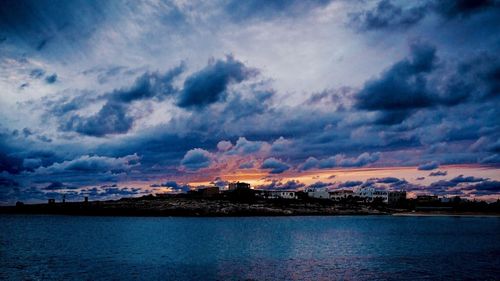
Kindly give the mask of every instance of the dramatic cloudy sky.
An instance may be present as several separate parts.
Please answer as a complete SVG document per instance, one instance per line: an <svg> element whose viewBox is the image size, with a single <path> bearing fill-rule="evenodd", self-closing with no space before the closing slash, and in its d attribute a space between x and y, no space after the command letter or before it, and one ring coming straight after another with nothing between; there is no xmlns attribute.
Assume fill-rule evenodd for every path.
<svg viewBox="0 0 500 281"><path fill-rule="evenodd" d="M260 188L303 188L310 185L333 188L355 188L362 185L408 190L411 194L428 193L456 195L494 200L500 196L500 2L496 0L438 0L409 1L275 0L176 1L2 0L0 4L0 203L11 204L18 200L36 202L64 195L78 201L84 196L99 199L183 190L200 185L216 184L222 186L228 181L245 180Z"/></svg>

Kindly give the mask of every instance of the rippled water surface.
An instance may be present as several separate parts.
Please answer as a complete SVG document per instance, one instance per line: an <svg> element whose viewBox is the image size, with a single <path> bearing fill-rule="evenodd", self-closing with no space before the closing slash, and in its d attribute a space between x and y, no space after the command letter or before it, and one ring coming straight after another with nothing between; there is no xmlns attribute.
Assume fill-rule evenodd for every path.
<svg viewBox="0 0 500 281"><path fill-rule="evenodd" d="M463 279L500 280L500 218L460 217L400 217L378 216L334 217L264 217L242 218L175 218L43 216L1 215L0 220L0 280L78 280L305 280L410 280Z"/></svg>

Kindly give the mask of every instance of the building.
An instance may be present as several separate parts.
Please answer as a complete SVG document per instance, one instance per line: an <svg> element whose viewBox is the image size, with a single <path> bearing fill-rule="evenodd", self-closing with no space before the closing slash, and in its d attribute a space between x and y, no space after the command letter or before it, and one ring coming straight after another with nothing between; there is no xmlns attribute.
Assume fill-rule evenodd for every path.
<svg viewBox="0 0 500 281"><path fill-rule="evenodd" d="M380 201L387 204L391 204L399 202L406 199L406 191L396 191L380 190L373 187L361 187L353 194L367 202L371 202L379 200Z"/></svg>
<svg viewBox="0 0 500 281"><path fill-rule="evenodd" d="M256 196L261 198L268 199L298 199L297 193L296 191L284 190L256 190Z"/></svg>
<svg viewBox="0 0 500 281"><path fill-rule="evenodd" d="M416 201L418 202L416 203L434 203L439 202L439 199L437 195L417 195Z"/></svg>
<svg viewBox="0 0 500 281"><path fill-rule="evenodd" d="M219 187L215 186L210 186L212 187L209 187L198 189L199 194L200 192L201 197L214 197L218 195L219 193Z"/></svg>
<svg viewBox="0 0 500 281"><path fill-rule="evenodd" d="M308 188L307 190L306 188L306 192L308 196L308 197L318 199L330 199L330 194L327 188Z"/></svg>
<svg viewBox="0 0 500 281"><path fill-rule="evenodd" d="M461 201L461 198L459 196L455 196L451 197L443 196L444 197L440 197L439 200L442 203L457 203Z"/></svg>
<svg viewBox="0 0 500 281"><path fill-rule="evenodd" d="M215 197L220 194L218 193L220 192L219 187L215 186L212 186L208 187L204 187L196 189L189 190L187 193L188 196L196 198L206 198ZM161 196L164 197L172 197L170 196Z"/></svg>
<svg viewBox="0 0 500 281"><path fill-rule="evenodd" d="M354 192L351 190L335 190L329 192L330 198L331 200L336 201L343 201L354 196Z"/></svg>
<svg viewBox="0 0 500 281"><path fill-rule="evenodd" d="M388 204L392 204L404 201L406 200L406 195L407 197L406 191L402 190L404 191L389 191L388 196Z"/></svg>
<svg viewBox="0 0 500 281"><path fill-rule="evenodd" d="M55 204L55 199L48 199L48 204Z"/></svg>
<svg viewBox="0 0 500 281"><path fill-rule="evenodd" d="M246 189L250 189L250 184L242 182L233 182L228 184L228 190Z"/></svg>

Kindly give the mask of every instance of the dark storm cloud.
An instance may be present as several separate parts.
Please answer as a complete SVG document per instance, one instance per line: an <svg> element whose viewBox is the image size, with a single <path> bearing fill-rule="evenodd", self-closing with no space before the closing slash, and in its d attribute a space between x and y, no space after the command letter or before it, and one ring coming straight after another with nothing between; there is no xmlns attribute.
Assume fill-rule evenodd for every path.
<svg viewBox="0 0 500 281"><path fill-rule="evenodd" d="M122 134L128 132L132 127L134 122L134 118L128 114L129 108L129 104L134 101L154 98L160 100L175 93L177 91L172 84L174 80L184 69L184 64L180 64L163 74L156 72L150 73L148 72L137 78L132 86L128 88L123 88L103 95L102 98L107 100L103 107L95 115L88 117L83 117L79 115L74 115L68 118L60 128L65 131L74 131L84 135L99 137L111 134ZM56 104L54 110L59 114L63 114L77 109L81 106L93 101L78 97L69 101L62 106Z"/></svg>
<svg viewBox="0 0 500 281"><path fill-rule="evenodd" d="M398 178L392 177L384 177L386 178L381 178L373 179L375 182L380 183L390 184L394 185L398 185L402 183L406 183L406 181Z"/></svg>
<svg viewBox="0 0 500 281"><path fill-rule="evenodd" d="M471 183L485 181L489 179L485 178L480 178L472 176L469 176L465 177L462 175L460 175L450 180L450 182L457 183Z"/></svg>
<svg viewBox="0 0 500 281"><path fill-rule="evenodd" d="M184 192L186 192L190 190L190 186L186 184L182 184L178 183L175 181L169 181L159 184L153 184L149 186L152 187L166 187L170 188L175 191Z"/></svg>
<svg viewBox="0 0 500 281"><path fill-rule="evenodd" d="M418 170L433 170L438 168L439 167L439 163L435 161L433 161L431 162L425 163L418 166Z"/></svg>
<svg viewBox="0 0 500 281"><path fill-rule="evenodd" d="M319 166L319 160L314 157L309 157L304 163L301 167L300 170L302 171L306 171L311 169L316 168Z"/></svg>
<svg viewBox="0 0 500 281"><path fill-rule="evenodd" d="M389 28L394 28L401 29L407 28L417 23L424 18L427 12L427 5L418 5L413 7L405 8L395 5L389 0L381 0L373 10L366 10L361 12L353 13L351 16L351 24L362 30L371 30Z"/></svg>
<svg viewBox="0 0 500 281"><path fill-rule="evenodd" d="M61 182L55 181L56 182L52 182L44 188L42 189L52 191L56 190L69 189L75 189L76 187L69 186Z"/></svg>
<svg viewBox="0 0 500 281"><path fill-rule="evenodd" d="M271 158L265 159L260 168L263 169L271 169L270 172L272 174L279 174L284 172L289 169L290 169L290 166L282 161L272 157Z"/></svg>
<svg viewBox="0 0 500 281"><path fill-rule="evenodd" d="M339 188L350 188L354 187L359 186L364 183L361 181L348 181L341 183L339 186Z"/></svg>
<svg viewBox="0 0 500 281"><path fill-rule="evenodd" d="M468 57L457 63L448 62L448 68L443 68L444 62L439 67L435 48L425 44L418 43L412 45L410 57L396 63L383 73L379 78L368 81L364 86L355 96L355 106L360 109L375 112L376 118L375 123L386 125L398 125L419 111L428 110L426 114L429 118L435 118L446 113L439 107L457 107L457 110L471 110L486 102L498 102L498 96L500 92L500 58L492 53L486 52ZM491 118L484 116L477 116L487 122L491 122ZM460 107L463 103L469 105ZM457 139L458 135L452 138Z"/></svg>
<svg viewBox="0 0 500 281"><path fill-rule="evenodd" d="M421 189L435 194L442 195L448 195L452 194L459 195L465 195L469 194L478 195L498 195L500 192L500 182L495 180L491 180L486 178L479 178L468 176L469 177L460 176L450 180L442 180L432 183L428 186Z"/></svg>
<svg viewBox="0 0 500 281"><path fill-rule="evenodd" d="M437 172L432 172L428 175L431 176L445 176L447 175L447 171L435 171Z"/></svg>
<svg viewBox="0 0 500 281"><path fill-rule="evenodd" d="M11 140L8 134L0 132L0 173L5 172L12 174L17 174L23 171L23 159L17 155L17 149L10 144Z"/></svg>
<svg viewBox="0 0 500 281"><path fill-rule="evenodd" d="M23 170L22 159L12 156L0 151L0 172L5 172L3 171L13 174L17 174L21 172Z"/></svg>
<svg viewBox="0 0 500 281"><path fill-rule="evenodd" d="M16 187L20 186L19 183L14 180L8 178L2 177L0 177L0 188L11 187Z"/></svg>
<svg viewBox="0 0 500 281"><path fill-rule="evenodd" d="M62 42L76 45L83 38L87 38L96 31L95 27L106 19L104 12L109 4L101 1L84 1L82 0L70 1L59 0L53 1L49 4L43 1L31 0L6 0L0 2L0 29L4 35L11 39L18 41L39 51L44 51L48 46L57 48L60 47L58 43Z"/></svg>
<svg viewBox="0 0 500 281"><path fill-rule="evenodd" d="M434 6L435 10L440 14L449 18L458 17L464 17L469 16L474 13L482 12L488 9L499 9L499 2L496 0L445 0L443 1L435 1Z"/></svg>
<svg viewBox="0 0 500 281"><path fill-rule="evenodd" d="M489 180L486 178L479 178L471 176L465 177L462 175L460 175L456 177L449 180L441 180L430 184L429 188L436 190L440 189L444 189L452 187L455 187L461 184L467 184L481 182L485 182Z"/></svg>
<svg viewBox="0 0 500 281"><path fill-rule="evenodd" d="M203 149L198 148L194 148L196 149L189 150L184 156L180 163L184 167L188 170L196 171L200 169L208 167L211 164L212 160L212 155L207 151Z"/></svg>
<svg viewBox="0 0 500 281"><path fill-rule="evenodd" d="M179 76L185 69L184 62L162 74L155 72L151 73L149 72L145 73L138 78L130 88L125 88L117 90L107 95L112 100L117 102L128 103L137 100L156 98L160 100L175 93L177 90L172 84L175 78Z"/></svg>
<svg viewBox="0 0 500 281"><path fill-rule="evenodd" d="M500 95L500 59L498 55L486 53L483 53L479 55L466 60L458 65L456 73L447 86L449 87L448 91L448 97L454 91L459 93L458 96L464 99L472 99L477 101L494 99Z"/></svg>
<svg viewBox="0 0 500 281"><path fill-rule="evenodd" d="M55 74L50 75L45 78L45 82L49 84L52 84L56 82L58 78L57 74L53 73Z"/></svg>
<svg viewBox="0 0 500 281"><path fill-rule="evenodd" d="M88 117L82 117L78 115L73 116L60 128L66 131L74 131L84 135L100 137L110 134L116 134L125 133L129 131L133 124L133 118L127 115L127 107L121 103L107 102L95 115Z"/></svg>
<svg viewBox="0 0 500 281"><path fill-rule="evenodd" d="M489 164L496 164L500 163L500 154L494 154L489 156L488 156L482 159L481 159L480 163Z"/></svg>
<svg viewBox="0 0 500 281"><path fill-rule="evenodd" d="M220 188L224 188L224 187L228 186L229 182L222 179L223 178L217 177L210 183Z"/></svg>
<svg viewBox="0 0 500 281"><path fill-rule="evenodd" d="M101 190L103 191L98 191L95 195L99 197L120 196L132 196L139 195L144 193L140 188L126 187L108 187Z"/></svg>
<svg viewBox="0 0 500 281"><path fill-rule="evenodd" d="M37 68L38 69L33 69L30 73L30 77L36 79L43 77L45 75L45 71L43 69Z"/></svg>
<svg viewBox="0 0 500 281"><path fill-rule="evenodd" d="M316 182L308 186L310 188L315 188L313 189L319 188L323 188L328 187L332 185L332 183L327 182L323 182L319 181L317 182Z"/></svg>
<svg viewBox="0 0 500 281"><path fill-rule="evenodd" d="M410 57L395 64L386 71L378 78L367 82L361 90L356 95L356 105L359 109L375 111L382 111L390 116L383 117L378 121L383 124L393 124L401 122L406 117L411 115L413 109L421 108L431 106L435 102L433 95L428 88L426 75L435 68L436 60L436 48L425 44L412 44Z"/></svg>
<svg viewBox="0 0 500 281"><path fill-rule="evenodd" d="M203 69L189 76L184 82L184 87L180 94L178 101L178 106L186 108L202 108L208 105L225 99L227 94L226 91L229 85L236 83L239 83L257 74L257 70L248 68L241 62L236 60L231 56L227 56L225 60L210 61L208 65Z"/></svg>
<svg viewBox="0 0 500 281"><path fill-rule="evenodd" d="M304 14L317 7L323 7L329 4L332 0L276 0L272 1L262 0L251 0L245 1L231 0L226 3L225 9L226 13L235 21L239 21L253 19L264 19L264 20L282 16L296 16Z"/></svg>
<svg viewBox="0 0 500 281"><path fill-rule="evenodd" d="M397 1L383 0L378 2L376 6L371 9L364 10L352 13L350 20L350 25L361 31L380 30L392 30L390 29L402 30L417 24L421 21L429 14L434 12L446 19L450 19L459 18L463 19L476 14L493 10L498 11L500 2L496 0L429 0L410 2L410 5L400 5L401 3Z"/></svg>
<svg viewBox="0 0 500 281"><path fill-rule="evenodd" d="M500 193L500 181L495 181L487 180L477 184L471 185L471 189L481 192L484 194L488 194L483 191L487 191L494 194L496 193L496 194Z"/></svg>

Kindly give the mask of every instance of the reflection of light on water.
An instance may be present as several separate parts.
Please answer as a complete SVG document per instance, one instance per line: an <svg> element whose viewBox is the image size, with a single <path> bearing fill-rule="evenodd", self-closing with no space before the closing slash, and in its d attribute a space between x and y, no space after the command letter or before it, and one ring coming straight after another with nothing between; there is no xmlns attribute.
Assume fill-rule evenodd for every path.
<svg viewBox="0 0 500 281"><path fill-rule="evenodd" d="M466 276L472 280L496 280L498 275L498 256L500 244L491 242L491 238L498 234L499 220L494 218L463 217L459 219L450 217L343 216L319 217L184 218L122 217L18 216L4 215L0 239L3 243L0 264L0 279L11 280L40 279L63 280L76 276L83 280L164 280L375 280L412 280L417 279L442 280L455 279L459 276Z"/></svg>

